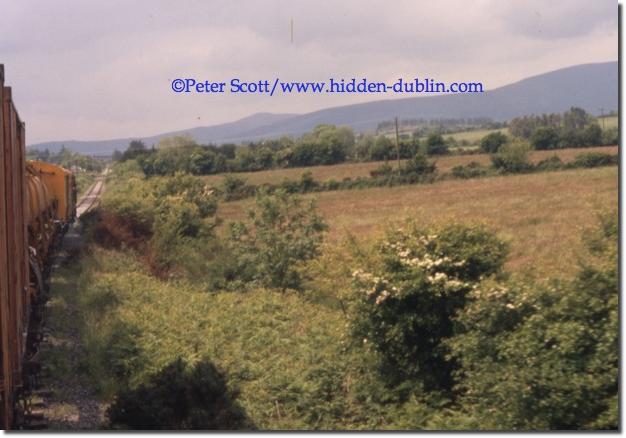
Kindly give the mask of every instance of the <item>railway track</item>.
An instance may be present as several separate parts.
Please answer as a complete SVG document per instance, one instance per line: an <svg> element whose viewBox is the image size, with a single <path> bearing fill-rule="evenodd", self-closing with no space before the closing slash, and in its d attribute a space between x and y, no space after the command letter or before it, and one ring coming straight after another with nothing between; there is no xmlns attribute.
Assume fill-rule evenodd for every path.
<svg viewBox="0 0 626 438"><path fill-rule="evenodd" d="M96 181L89 189L86 195L83 196L79 201L76 207L76 217L79 218L83 214L88 211L99 203L100 197L104 188L104 183L106 176L107 172L106 171L100 176L98 176Z"/></svg>
<svg viewBox="0 0 626 438"><path fill-rule="evenodd" d="M50 403L54 401L54 392L46 388L48 386L45 382L49 376L48 369L39 361L39 355L35 355L28 363L34 365L35 371L30 377L35 384L36 390L23 394L21 401L24 406L24 414L17 424L17 429L34 430L48 429L49 420L46 414ZM81 197L76 206L76 219L98 205L103 190L106 177L108 173L108 169L95 179L96 180L90 187L85 195ZM52 269L60 264L67 256L67 248L76 245L80 232L78 227L74 226L63 236L57 241L60 251L55 257ZM48 331L43 320L37 329L41 334L42 345L40 349L45 350L52 348L47 337Z"/></svg>

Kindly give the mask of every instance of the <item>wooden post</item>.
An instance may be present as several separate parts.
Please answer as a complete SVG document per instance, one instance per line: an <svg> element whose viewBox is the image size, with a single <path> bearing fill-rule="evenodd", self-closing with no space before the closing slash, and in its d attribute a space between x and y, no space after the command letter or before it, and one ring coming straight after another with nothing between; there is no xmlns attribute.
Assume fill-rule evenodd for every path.
<svg viewBox="0 0 626 438"><path fill-rule="evenodd" d="M400 170L400 157L399 136L398 118L396 115L395 120L395 138L397 157L397 162L398 170Z"/></svg>

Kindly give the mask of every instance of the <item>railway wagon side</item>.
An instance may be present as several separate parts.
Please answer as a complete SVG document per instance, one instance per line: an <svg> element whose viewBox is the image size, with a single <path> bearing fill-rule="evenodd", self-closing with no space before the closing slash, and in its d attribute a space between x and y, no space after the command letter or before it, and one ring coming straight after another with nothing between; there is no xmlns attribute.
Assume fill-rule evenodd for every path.
<svg viewBox="0 0 626 438"><path fill-rule="evenodd" d="M25 160L25 124L21 121L12 99L10 87L4 86L4 67L0 64L0 330L0 428L7 430L28 414L29 405L27 401L28 393L33 390L36 384L33 374L38 365L36 359L45 302L45 278L50 259L50 251L56 239L75 218L76 192L74 176L62 167L47 163Z"/></svg>

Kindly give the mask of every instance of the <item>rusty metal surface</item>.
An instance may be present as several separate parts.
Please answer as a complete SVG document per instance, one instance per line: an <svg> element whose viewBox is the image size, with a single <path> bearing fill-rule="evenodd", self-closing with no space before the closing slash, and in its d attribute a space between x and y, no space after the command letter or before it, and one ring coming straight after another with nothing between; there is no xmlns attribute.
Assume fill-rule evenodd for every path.
<svg viewBox="0 0 626 438"><path fill-rule="evenodd" d="M7 239L8 231L6 220L7 212L6 198L7 188L6 184L5 155L4 124L4 68L0 65L0 185L2 197L0 201L0 345L2 362L0 380L0 417L2 429L8 429L11 423L11 408L12 404L11 395L12 382L11 377L11 367L9 351L9 310L8 306L9 288L8 262L9 252Z"/></svg>
<svg viewBox="0 0 626 438"><path fill-rule="evenodd" d="M26 165L25 125L20 119L12 99L11 88L4 86L4 67L0 65L0 310L0 428L11 429L15 421L14 417L22 417L33 413L14 408L19 405L28 406L25 396L33 389L32 379L28 371L36 365L35 358L41 335L40 330L43 319L42 310L45 300L41 282L30 280L40 278L48 262L49 251L62 228L59 219L72 220L75 216L75 188L73 182L71 194L64 185L63 190L55 190L46 183L39 182L42 195L38 202L43 206L34 214L31 188L36 186L32 169ZM61 196L66 212L60 219L54 206L58 205ZM68 174L66 170L57 166L58 172ZM38 249L32 255L30 248ZM67 181L73 181L73 175Z"/></svg>

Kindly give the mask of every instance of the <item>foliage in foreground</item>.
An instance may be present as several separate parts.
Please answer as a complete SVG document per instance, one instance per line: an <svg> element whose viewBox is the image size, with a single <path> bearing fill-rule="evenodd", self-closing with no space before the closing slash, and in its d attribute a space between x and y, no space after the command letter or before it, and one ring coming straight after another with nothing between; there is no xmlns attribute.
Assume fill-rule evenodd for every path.
<svg viewBox="0 0 626 438"><path fill-rule="evenodd" d="M463 332L446 342L461 365L457 375L457 389L462 395L463 411L484 429L616 429L618 424L617 398L619 361L617 247L618 229L617 214L603 217L601 226L588 240L588 253L575 280L536 285L522 284L503 285L499 284L484 285L472 291L469 304L456 320Z"/></svg>
<svg viewBox="0 0 626 438"><path fill-rule="evenodd" d="M306 293L250 287L245 293L207 292L187 279L159 280L144 270L133 253L95 249L81 278L79 302L86 348L85 365L107 396L149 384L151 377L180 356L192 364L207 356L228 376L228 387L241 389L240 403L251 419L261 429L373 428L500 429L615 428L617 424L617 308L616 221L605 218L599 235L591 239L581 272L573 281L537 283L506 280L500 273L506 248L492 233L482 228L452 225L435 230L413 227L387 236L390 244L362 252L359 265L351 267L357 257L336 258L337 270L321 274L326 277L360 267L373 274L369 279L361 273L347 310L340 301L343 290L330 288L322 294L307 283ZM249 232L233 245L256 243L246 249L272 269L273 242L290 254L291 247L280 239L294 213L308 215L306 206L294 209L290 200L267 197L247 226ZM141 180L134 188L154 196L155 187L169 182ZM269 284L270 277L257 277L257 284ZM259 229L269 237L255 242ZM176 191L181 200L194 192ZM193 242L202 242L201 235L188 235ZM138 204L144 198L129 189ZM202 281L213 274L199 270ZM297 227L296 239L307 236ZM357 342L348 343L350 333Z"/></svg>
<svg viewBox="0 0 626 438"><path fill-rule="evenodd" d="M234 400L238 394L227 388L225 376L209 361L201 361L192 366L179 358L148 378L147 382L133 389L126 389L119 393L107 412L111 426L116 429L153 430L188 430L249 429L250 425L242 409Z"/></svg>

